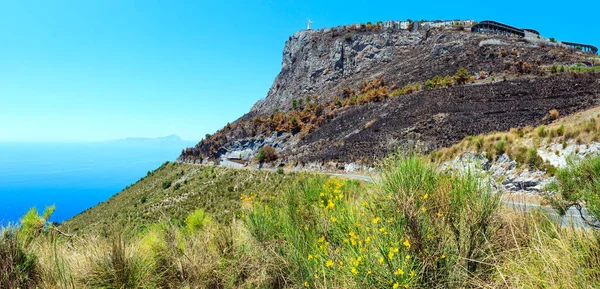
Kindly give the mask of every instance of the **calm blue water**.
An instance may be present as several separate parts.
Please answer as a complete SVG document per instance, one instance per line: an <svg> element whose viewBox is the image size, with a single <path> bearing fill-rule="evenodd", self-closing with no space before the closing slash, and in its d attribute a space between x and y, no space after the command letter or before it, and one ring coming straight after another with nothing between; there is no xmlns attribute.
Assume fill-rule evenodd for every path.
<svg viewBox="0 0 600 289"><path fill-rule="evenodd" d="M174 161L185 145L149 145L141 143L99 143L77 144L51 143L0 143L0 226L18 222L19 218L30 208L36 206L40 212L47 206L55 204L56 210L51 220L61 222L86 209L108 198L143 177L150 170L154 170L166 161Z"/></svg>

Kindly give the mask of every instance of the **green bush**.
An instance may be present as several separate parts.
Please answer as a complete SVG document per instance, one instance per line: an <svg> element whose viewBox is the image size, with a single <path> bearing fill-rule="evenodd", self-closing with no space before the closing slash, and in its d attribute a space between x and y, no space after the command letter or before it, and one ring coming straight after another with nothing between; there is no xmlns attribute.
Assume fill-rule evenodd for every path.
<svg viewBox="0 0 600 289"><path fill-rule="evenodd" d="M558 129L557 127L556 134L559 136L563 136L565 132L565 128L564 124L561 124L559 127Z"/></svg>
<svg viewBox="0 0 600 289"><path fill-rule="evenodd" d="M201 209L197 209L185 219L185 225L189 232L196 232L200 230L201 230L207 226L212 223L212 218L206 213Z"/></svg>
<svg viewBox="0 0 600 289"><path fill-rule="evenodd" d="M434 88L435 87L433 82L431 81L433 80L427 80L425 84L425 88L428 90L430 90Z"/></svg>
<svg viewBox="0 0 600 289"><path fill-rule="evenodd" d="M437 75L430 81L432 81L435 88L439 88L443 86L442 85L443 79L438 75Z"/></svg>
<svg viewBox="0 0 600 289"><path fill-rule="evenodd" d="M256 159L260 162L271 162L277 159L278 158L275 149L272 147L267 145L267 146L262 147L258 152L256 156Z"/></svg>
<svg viewBox="0 0 600 289"><path fill-rule="evenodd" d="M452 77L451 77L447 75L448 76L445 76L443 80L442 85L446 87L451 87L453 86L453 82Z"/></svg>
<svg viewBox="0 0 600 289"><path fill-rule="evenodd" d="M462 67L455 73L454 78L455 82L458 84L465 84L470 80L470 76L466 68Z"/></svg>
<svg viewBox="0 0 600 289"><path fill-rule="evenodd" d="M529 148L527 151L527 155L526 160L529 166L532 167L540 168L543 163L543 161L539 155L538 156L537 149L535 148Z"/></svg>
<svg viewBox="0 0 600 289"><path fill-rule="evenodd" d="M539 137L546 137L548 134L548 132L545 125L541 125L536 128L536 132Z"/></svg>
<svg viewBox="0 0 600 289"><path fill-rule="evenodd" d="M506 141L503 140L498 142L494 145L495 152L496 150L496 155L501 155L505 153L506 151Z"/></svg>
<svg viewBox="0 0 600 289"><path fill-rule="evenodd" d="M358 182L320 176L309 176L301 178L281 194L249 195L242 197L246 215L246 224L253 237L261 243L272 247L286 267L290 283L319 288L325 284L343 284L355 288L401 288L405 286L414 288L449 287L468 274L462 274L468 269L470 275L485 271L481 264L488 247L487 243L499 222L496 212L500 200L477 176L466 173L452 176L440 173L435 166L424 157L413 154L397 154L383 161L379 179L373 186L373 190L366 195Z"/></svg>
<svg viewBox="0 0 600 289"><path fill-rule="evenodd" d="M567 167L560 169L556 172L556 185L557 193L555 197L551 198L551 203L563 216L569 208L574 206L579 207L585 206L591 220L588 220L590 225L597 225L600 218L600 198L598 194L600 187L600 156L587 157L581 160L569 159Z"/></svg>
<svg viewBox="0 0 600 289"><path fill-rule="evenodd" d="M170 181L164 181L162 184L162 188L165 189L167 189L171 186L172 182Z"/></svg>
<svg viewBox="0 0 600 289"><path fill-rule="evenodd" d="M459 254L465 262L467 270L472 274L476 271L477 267L484 265L478 260L482 260L487 253L485 243L490 240L500 224L497 214L500 203L500 194L494 193L489 185L481 181L481 176L470 172L453 177L452 193L450 195L448 219Z"/></svg>
<svg viewBox="0 0 600 289"><path fill-rule="evenodd" d="M92 260L92 265L86 277L86 283L93 288L153 288L154 284L158 284L158 277L154 271L154 265L147 256L143 256L132 248L126 246L125 242L120 234L116 234L112 237L110 250L108 254L104 254Z"/></svg>
<svg viewBox="0 0 600 289"><path fill-rule="evenodd" d="M39 266L36 256L27 252L23 249L23 245L18 238L18 230L14 228L4 228L0 233L0 288L37 288L40 278Z"/></svg>
<svg viewBox="0 0 600 289"><path fill-rule="evenodd" d="M475 141L475 146L478 152L479 151L480 151L485 143L484 138L482 137L478 137Z"/></svg>

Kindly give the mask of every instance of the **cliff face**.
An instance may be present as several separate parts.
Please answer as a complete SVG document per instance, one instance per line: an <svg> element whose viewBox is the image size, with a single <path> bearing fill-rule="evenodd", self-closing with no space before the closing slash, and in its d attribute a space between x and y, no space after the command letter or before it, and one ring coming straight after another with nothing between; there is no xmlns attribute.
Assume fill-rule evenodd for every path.
<svg viewBox="0 0 600 289"><path fill-rule="evenodd" d="M431 29L395 30L340 27L331 29L297 32L287 40L283 53L282 68L265 98L256 103L250 112L194 147L184 150L179 160L186 162L200 162L233 156L251 160L263 145L276 147L281 161L314 162L334 161L344 163L361 161L367 163L375 157L383 156L399 145L417 142L429 150L452 144L469 135L543 123L549 110L558 109L562 114L575 112L593 105L599 95L597 74L550 73L552 64L593 66L590 55L578 51L545 45L538 42L495 35L487 35L452 29ZM438 76L454 75L461 68L466 68L469 74L461 80L449 77L425 88L426 81Z"/></svg>
<svg viewBox="0 0 600 289"><path fill-rule="evenodd" d="M378 64L392 61L399 48L415 46L422 41L423 34L418 32L398 31L353 33L337 29L313 30L299 31L289 38L284 47L282 65L282 70L275 80L266 97L254 105L252 112L263 113L271 111L277 108L289 108L292 100L303 97L316 95L322 97L326 97L335 92L335 88L341 84L340 80L360 73L365 79L374 77L382 73L369 70Z"/></svg>
<svg viewBox="0 0 600 289"><path fill-rule="evenodd" d="M331 100L343 87L356 86L363 80L369 80L375 77L384 77L387 82L395 84L401 87L409 83L430 79L437 75L453 75L459 67L465 67L472 73L500 73L513 65L515 61L521 60L542 65L550 65L554 63L573 62L577 57L573 51L561 50L551 47L542 47L538 44L519 39L500 36L492 36L448 29L436 29L396 30L352 31L340 27L331 29L300 31L289 38L284 47L281 73L276 78L265 99L258 101L250 111L254 114L264 114L278 108L284 110L291 108L291 104L294 99L316 96L322 101ZM502 50L506 52L506 56L502 56ZM513 48L518 50L513 55Z"/></svg>

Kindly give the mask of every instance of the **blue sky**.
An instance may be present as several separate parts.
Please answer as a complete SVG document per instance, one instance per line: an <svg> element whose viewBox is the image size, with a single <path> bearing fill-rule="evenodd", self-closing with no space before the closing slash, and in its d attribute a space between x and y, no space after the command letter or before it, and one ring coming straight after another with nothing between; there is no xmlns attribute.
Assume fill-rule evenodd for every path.
<svg viewBox="0 0 600 289"><path fill-rule="evenodd" d="M492 19L516 26L536 29L546 36L564 40L600 45L599 33L585 26L599 28L590 11L600 11L600 4L596 1L561 2L558 6L549 1L305 1L252 1L242 0L220 1L60 1L23 1L0 1L0 141L88 141L135 137L156 137L176 133L185 139L198 140L247 112L255 101L264 97L280 69L282 50L285 40L297 30L305 29L307 16L312 19L316 28L371 21L394 19ZM504 2L509 8L498 7Z"/></svg>

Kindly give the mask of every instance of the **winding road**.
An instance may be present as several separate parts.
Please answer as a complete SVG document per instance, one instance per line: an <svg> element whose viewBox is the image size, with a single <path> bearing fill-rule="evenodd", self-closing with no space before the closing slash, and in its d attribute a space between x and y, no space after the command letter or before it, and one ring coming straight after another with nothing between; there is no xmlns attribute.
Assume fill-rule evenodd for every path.
<svg viewBox="0 0 600 289"><path fill-rule="evenodd" d="M566 226L581 229L591 229L591 225L590 227L581 216L577 208L571 207L564 216L560 216L552 207L529 202L514 200L503 200L504 205L518 212L528 212L528 211L540 209L555 220L560 221L563 226ZM371 183L375 180L372 176L356 174L336 173L324 173L328 175L343 178L359 180ZM226 161L221 161L221 166L239 169L252 169L238 163L224 160ZM584 207L582 210L583 216L588 216ZM263 168L261 170L275 172L275 170Z"/></svg>

